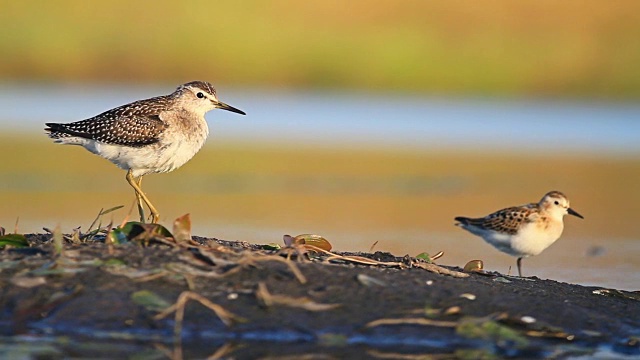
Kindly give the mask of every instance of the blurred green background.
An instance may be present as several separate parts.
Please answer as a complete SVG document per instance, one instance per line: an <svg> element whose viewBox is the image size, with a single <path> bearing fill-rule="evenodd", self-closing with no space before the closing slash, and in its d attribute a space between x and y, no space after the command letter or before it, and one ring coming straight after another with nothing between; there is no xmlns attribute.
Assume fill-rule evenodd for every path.
<svg viewBox="0 0 640 360"><path fill-rule="evenodd" d="M136 81L180 83L187 79L203 79L240 86L340 88L388 91L414 91L437 94L480 94L514 96L586 96L602 98L636 98L640 93L640 8L639 1L554 1L550 0L502 1L296 1L292 0L219 2L201 1L40 1L2 1L0 7L0 70L5 80L127 82Z"/></svg>
<svg viewBox="0 0 640 360"><path fill-rule="evenodd" d="M317 233L324 235L340 250L368 250L371 244L396 254L445 251L442 263L460 265L474 258L484 259L487 268L504 272L516 262L453 225L454 215L480 216L500 208L538 200L545 192L555 189L565 191L586 221L570 218L563 239L542 255L527 261L525 274L636 289L640 279L637 216L640 212L640 158L636 147L621 154L593 149L586 152L545 151L528 143L523 151L516 140L500 150L469 146L463 149L382 146L375 142L355 147L348 141L320 146L302 141L250 141L216 132L226 122L246 123L247 130L284 114L285 102L266 105L256 100L263 94L300 94L312 99L309 114L335 105L325 100L357 93L366 113L353 111L353 119L374 115L381 98L394 97L398 115L408 107L397 100L406 95L415 101L457 108L454 99L489 99L505 102L524 99L533 103L522 108L531 121L544 120L544 110L567 100L590 112L591 104L608 104L603 113L621 108L626 117L617 122L622 129L637 123L640 88L640 1L563 1L531 0L509 1L233 1L0 1L0 94L14 94L19 86L28 107L40 108L45 101L38 88L59 89L80 84L98 100L115 88L130 87L147 97L169 93L179 84L196 79L210 81L218 88L222 100L248 112L248 117L233 118L215 111L210 142L193 160L174 173L145 177L145 189L162 214L161 222L170 225L173 218L190 212L196 234L261 243L280 242L282 234ZM36 119L36 126L18 128L20 109L0 109L0 226L29 233L60 224L64 231L90 224L100 209L125 204L125 208L109 216L116 224L125 219L135 199L120 170L82 149L55 145L41 132L42 124L52 118ZM56 121L76 121L138 98L79 111L84 99L70 99L59 105L73 115ZM571 132L584 126L579 118L550 131L566 134L560 143L590 148ZM414 121L446 124L451 120L424 113ZM284 130L297 128L302 118L285 119ZM519 126L519 122L492 123L477 126Z"/></svg>

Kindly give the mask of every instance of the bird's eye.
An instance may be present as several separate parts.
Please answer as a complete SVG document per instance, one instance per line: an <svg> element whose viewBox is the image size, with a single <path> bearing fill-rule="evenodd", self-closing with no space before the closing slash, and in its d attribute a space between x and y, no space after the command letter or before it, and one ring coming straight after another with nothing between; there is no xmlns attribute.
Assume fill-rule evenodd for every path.
<svg viewBox="0 0 640 360"><path fill-rule="evenodd" d="M199 98L201 98L201 99L205 97L205 96L202 92L198 92L196 96Z"/></svg>
<svg viewBox="0 0 640 360"><path fill-rule="evenodd" d="M555 205L559 205L559 203L557 200L555 201L554 202Z"/></svg>

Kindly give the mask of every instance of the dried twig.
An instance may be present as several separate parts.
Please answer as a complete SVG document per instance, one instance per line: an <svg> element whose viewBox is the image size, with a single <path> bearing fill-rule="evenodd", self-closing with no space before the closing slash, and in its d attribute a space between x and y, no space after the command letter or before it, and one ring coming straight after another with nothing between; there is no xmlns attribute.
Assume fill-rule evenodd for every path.
<svg viewBox="0 0 640 360"><path fill-rule="evenodd" d="M406 267L406 265L402 263L398 262L384 262L364 257L358 256L341 255L316 247L312 245L302 245L311 250L326 254L330 256L325 261L340 260L352 262L369 265L378 265L389 266Z"/></svg>
<svg viewBox="0 0 640 360"><path fill-rule="evenodd" d="M412 263L412 265L437 274L447 275L452 276L458 278L464 278L469 277L469 274L447 269L443 267L439 266L435 264L423 262L416 262L418 261Z"/></svg>
<svg viewBox="0 0 640 360"><path fill-rule="evenodd" d="M268 291L265 282L260 282L256 291L256 297L259 299L268 307L275 305L279 305L300 308L310 311L324 311L333 309L342 305L340 304L327 304L317 303L309 298L305 297L295 298L282 295L273 295Z"/></svg>
<svg viewBox="0 0 640 360"><path fill-rule="evenodd" d="M245 259L249 261L275 261L284 263L288 266L291 271L301 284L305 284L307 281L306 277L302 273L293 261L287 260L279 256L273 255L263 255L259 256L251 255L247 255Z"/></svg>
<svg viewBox="0 0 640 360"><path fill-rule="evenodd" d="M211 355L206 359L209 360L214 360L227 358L227 356L231 353L244 346L240 344L236 344L228 342L216 350L216 352Z"/></svg>
<svg viewBox="0 0 640 360"><path fill-rule="evenodd" d="M174 336L179 339L181 338L181 334L186 304L188 300L193 300L197 301L214 312L225 325L229 326L234 322L241 322L246 320L228 311L221 306L214 303L202 296L192 291L184 291L179 296L176 302L158 314L153 317L156 321L164 318L173 312L175 312Z"/></svg>
<svg viewBox="0 0 640 360"><path fill-rule="evenodd" d="M385 325L421 325L425 326L448 327L452 328L455 327L459 324L453 321L445 321L433 320L425 318L385 318L376 320L370 322L365 325L367 327L373 327Z"/></svg>

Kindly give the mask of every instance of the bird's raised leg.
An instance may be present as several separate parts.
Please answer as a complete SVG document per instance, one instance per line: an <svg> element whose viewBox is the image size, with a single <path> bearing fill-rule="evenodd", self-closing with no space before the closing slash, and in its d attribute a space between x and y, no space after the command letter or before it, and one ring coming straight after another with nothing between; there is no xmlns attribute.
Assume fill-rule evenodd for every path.
<svg viewBox="0 0 640 360"><path fill-rule="evenodd" d="M145 222L144 211L141 200L149 207L151 214L152 223L157 223L159 219L159 214L155 207L151 203L148 198L144 193L141 188L142 175L137 179L133 176L131 170L128 170L126 177L129 184L133 187L136 194L136 198L138 199L138 206L141 219L141 222Z"/></svg>
<svg viewBox="0 0 640 360"><path fill-rule="evenodd" d="M519 277L522 277L521 266L522 257L519 257L517 260L517 264Z"/></svg>

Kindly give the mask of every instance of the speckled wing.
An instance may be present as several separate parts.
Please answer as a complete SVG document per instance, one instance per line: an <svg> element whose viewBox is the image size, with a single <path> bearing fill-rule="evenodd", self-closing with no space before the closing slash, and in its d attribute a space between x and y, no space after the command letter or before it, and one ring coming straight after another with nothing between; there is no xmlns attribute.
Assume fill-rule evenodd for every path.
<svg viewBox="0 0 640 360"><path fill-rule="evenodd" d="M534 210L537 204L532 203L527 205L507 208L497 211L483 218L472 218L458 217L454 219L458 221L466 226L470 226L482 229L489 230L511 235L516 234L521 226L521 224L531 222L535 220L536 213Z"/></svg>
<svg viewBox="0 0 640 360"><path fill-rule="evenodd" d="M166 103L162 103L162 98L151 99L139 101L110 110L92 118L71 123L64 124L56 123L47 123L48 128L45 129L51 138L77 137L89 139L108 144L138 147L158 142L160 134L166 129L167 125L160 117L160 113L166 109Z"/></svg>

